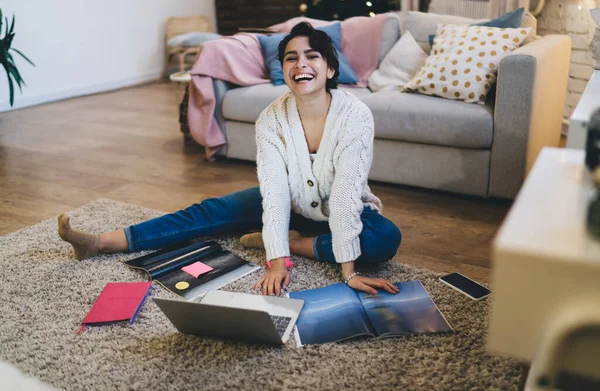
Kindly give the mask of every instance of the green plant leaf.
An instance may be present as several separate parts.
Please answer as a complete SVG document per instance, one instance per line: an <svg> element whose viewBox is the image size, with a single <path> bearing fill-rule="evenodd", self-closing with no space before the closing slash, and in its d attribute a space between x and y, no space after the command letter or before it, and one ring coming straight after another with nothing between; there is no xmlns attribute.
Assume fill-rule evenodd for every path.
<svg viewBox="0 0 600 391"><path fill-rule="evenodd" d="M22 93L21 86L21 80L12 72L7 73L10 75L12 79L16 82L18 87Z"/></svg>
<svg viewBox="0 0 600 391"><path fill-rule="evenodd" d="M14 85L9 73L7 71L7 75L9 87L9 100L11 107L13 106L14 102Z"/></svg>
<svg viewBox="0 0 600 391"><path fill-rule="evenodd" d="M9 48L11 47L12 41L14 37L14 33L9 33L6 37L5 35L6 47Z"/></svg>
<svg viewBox="0 0 600 391"><path fill-rule="evenodd" d="M16 77L14 78L18 79L22 79L20 74L14 62L10 61L6 63L9 72L13 73Z"/></svg>
<svg viewBox="0 0 600 391"><path fill-rule="evenodd" d="M9 87L9 96L11 108L14 104L15 82L22 94L22 86L26 85L16 65L14 56L8 51L13 50L29 63L35 67L35 64L21 52L14 48L10 48L15 35L14 30L16 22L16 18L13 12L11 23L9 24L8 18L4 16L0 8L0 63L3 67L7 76ZM4 37L1 37L3 24L5 22L4 31Z"/></svg>
<svg viewBox="0 0 600 391"><path fill-rule="evenodd" d="M22 92L21 84L25 84L17 68L13 65L9 64L8 71L9 69L9 72L15 80L16 81L20 91Z"/></svg>
<svg viewBox="0 0 600 391"><path fill-rule="evenodd" d="M22 80L23 79L17 79L14 74L11 74L12 78L14 79L17 84L18 88L19 86L19 90L22 94L22 85L24 84Z"/></svg>
<svg viewBox="0 0 600 391"><path fill-rule="evenodd" d="M28 62L33 66L35 66L36 65L21 52L15 48L12 48L12 50L16 52L21 56Z"/></svg>
<svg viewBox="0 0 600 391"><path fill-rule="evenodd" d="M12 34L14 30L15 20L15 16L13 12L13 14L12 21L10 29L10 33Z"/></svg>

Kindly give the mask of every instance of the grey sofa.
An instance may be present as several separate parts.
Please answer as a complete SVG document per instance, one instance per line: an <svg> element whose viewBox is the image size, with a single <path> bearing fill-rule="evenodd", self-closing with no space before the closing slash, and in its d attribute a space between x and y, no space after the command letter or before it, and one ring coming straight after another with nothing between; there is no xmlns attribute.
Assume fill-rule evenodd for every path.
<svg viewBox="0 0 600 391"><path fill-rule="evenodd" d="M514 51L500 62L496 91L490 93L485 106L423 95L390 91L372 93L369 89L341 87L359 97L373 112L375 124L374 156L370 179L374 180L486 197L514 198L542 146L557 146L559 142L568 73L571 43L567 36L552 35L538 38ZM216 79L214 85L217 102L216 117L225 133L228 143L224 153L227 157L255 161L256 153L254 124L262 110L280 96L289 91L288 87L265 84L238 88ZM400 37L399 18L387 18L385 25L379 62Z"/></svg>

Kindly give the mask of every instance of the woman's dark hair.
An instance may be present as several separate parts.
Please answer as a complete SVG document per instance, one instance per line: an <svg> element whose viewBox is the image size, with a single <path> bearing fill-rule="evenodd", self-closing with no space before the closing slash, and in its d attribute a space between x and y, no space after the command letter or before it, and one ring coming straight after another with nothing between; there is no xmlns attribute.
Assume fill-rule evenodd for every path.
<svg viewBox="0 0 600 391"><path fill-rule="evenodd" d="M295 25L289 34L279 43L278 50L278 55L279 61L283 64L285 49L288 43L294 38L300 36L306 36L309 40L310 47L321 54L326 60L328 66L335 70L334 76L326 81L326 89L328 90L337 88L337 79L339 75L339 61L332 40L326 32L312 28L312 25L306 22L302 22Z"/></svg>

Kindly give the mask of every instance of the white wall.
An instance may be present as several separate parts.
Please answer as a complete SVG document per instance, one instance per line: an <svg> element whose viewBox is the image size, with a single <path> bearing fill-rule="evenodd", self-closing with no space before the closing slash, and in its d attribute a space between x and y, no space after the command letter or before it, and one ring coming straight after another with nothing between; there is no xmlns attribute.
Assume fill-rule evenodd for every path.
<svg viewBox="0 0 600 391"><path fill-rule="evenodd" d="M16 88L14 109L66 98L114 89L141 83L159 78L163 67L164 55L164 35L166 20L171 16L205 15L210 19L216 32L215 0L4 0L0 5L5 16L11 19L13 12L16 17L14 47L22 52L36 64L34 68L16 54L17 67L26 83L22 95ZM4 69L0 66L0 112L10 110L8 88Z"/></svg>
<svg viewBox="0 0 600 391"><path fill-rule="evenodd" d="M538 17L538 35L557 34L565 34L570 36L572 40L572 46L571 61L565 107L563 116L568 119L571 115L580 98L593 71L594 58L591 44L595 30L595 24L589 10L600 5L600 0L583 0L579 1L565 0L546 0L543 11Z"/></svg>

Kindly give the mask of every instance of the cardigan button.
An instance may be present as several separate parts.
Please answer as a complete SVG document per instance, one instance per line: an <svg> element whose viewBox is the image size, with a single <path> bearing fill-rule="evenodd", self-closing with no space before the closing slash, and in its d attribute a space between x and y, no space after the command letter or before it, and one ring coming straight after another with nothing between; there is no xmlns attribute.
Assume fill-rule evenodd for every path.
<svg viewBox="0 0 600 391"><path fill-rule="evenodd" d="M307 183L309 187L313 187L314 185L313 181L309 180L308 179Z"/></svg>
<svg viewBox="0 0 600 391"><path fill-rule="evenodd" d="M314 200L311 204L312 207L315 208L319 205L319 203L315 201Z"/></svg>

